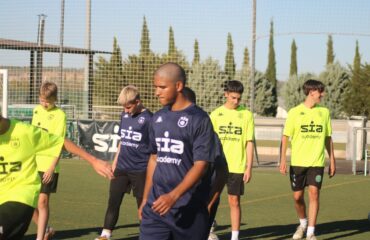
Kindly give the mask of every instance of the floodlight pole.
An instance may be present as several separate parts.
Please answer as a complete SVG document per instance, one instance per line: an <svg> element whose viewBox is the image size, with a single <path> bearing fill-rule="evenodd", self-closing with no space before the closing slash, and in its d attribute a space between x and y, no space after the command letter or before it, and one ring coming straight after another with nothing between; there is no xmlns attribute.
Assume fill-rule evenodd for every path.
<svg viewBox="0 0 370 240"><path fill-rule="evenodd" d="M2 85L3 90L2 111L2 116L6 118L8 117L8 70L6 69L0 69L0 74L2 74L3 75L2 80L3 78Z"/></svg>
<svg viewBox="0 0 370 240"><path fill-rule="evenodd" d="M252 3L252 43L251 62L251 68L250 87L251 91L250 92L250 111L253 112L254 112L254 108L255 88L255 66L256 38L256 0L253 0Z"/></svg>
<svg viewBox="0 0 370 240"><path fill-rule="evenodd" d="M61 13L60 32L60 44L59 59L59 63L60 73L59 71L60 77L60 84L59 99L59 103L62 104L65 99L64 100L63 81L63 57L64 31L64 17L65 1L63 0L61 0Z"/></svg>
<svg viewBox="0 0 370 240"><path fill-rule="evenodd" d="M84 109L84 113L87 113L87 117L90 118L92 109L92 102L90 98L92 97L90 93L91 93L92 89L90 89L90 76L91 72L90 65L91 57L89 52L85 56L84 80L84 88L83 86L84 94L84 105L83 103ZM86 0L86 18L85 39L85 49L89 50L90 52L91 48L91 0Z"/></svg>

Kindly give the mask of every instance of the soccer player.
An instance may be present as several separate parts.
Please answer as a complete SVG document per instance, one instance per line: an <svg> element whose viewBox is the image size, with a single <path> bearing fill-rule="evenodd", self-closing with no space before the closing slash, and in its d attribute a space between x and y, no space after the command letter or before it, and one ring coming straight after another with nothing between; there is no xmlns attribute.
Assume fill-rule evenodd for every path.
<svg viewBox="0 0 370 240"><path fill-rule="evenodd" d="M224 104L216 109L211 114L211 118L215 132L217 133L222 145L226 158L229 172L227 181L228 199L230 209L231 225L232 233L231 240L235 240L239 239L239 232L241 219L240 196L244 194L244 183L250 182L252 175L253 151L254 147L253 143L254 135L254 121L252 113L243 106L240 105L241 97L244 90L242 83L236 80L230 80L225 83L224 93L226 100Z"/></svg>
<svg viewBox="0 0 370 240"><path fill-rule="evenodd" d="M207 207L210 189L210 177L209 164L213 162L211 154L214 139L212 125L207 113L187 99L182 92L186 82L186 74L182 67L174 63L166 63L157 69L154 76L155 93L160 103L164 107L153 115L150 133L152 155L149 160L143 200L142 204L138 211L141 218L140 233L140 240L162 240L171 238L177 240L197 239L202 240L207 239L209 218Z"/></svg>
<svg viewBox="0 0 370 240"><path fill-rule="evenodd" d="M40 190L40 178L37 171L35 156L43 155L58 158L63 144L67 151L77 155L89 162L98 174L109 178L113 177L110 165L106 162L97 159L86 152L68 140L48 133L42 129L14 120L3 118L0 112L0 239L15 240L22 239L31 221L34 209L37 205L38 198Z"/></svg>
<svg viewBox="0 0 370 240"><path fill-rule="evenodd" d="M118 99L118 103L122 105L124 109L121 115L120 128L119 132L121 139L119 146L112 165L115 178L111 180L110 185L108 205L106 212L103 229L100 236L94 240L107 240L111 238L112 232L117 222L119 215L120 207L125 193L130 193L131 187L136 198L138 208L142 201L146 175L146 170L150 153L148 149L149 145L149 126L153 114L142 105L138 89L134 85L130 85L123 88Z"/></svg>
<svg viewBox="0 0 370 240"><path fill-rule="evenodd" d="M282 140L282 147L280 167L280 173L287 174L286 151L289 137L291 140L291 152L290 175L291 188L293 191L293 195L295 207L299 220L300 224L293 236L293 239L302 239L307 230L306 239L312 240L316 239L314 233L319 207L319 196L322 183L325 163L325 147L328 153L330 161L329 172L329 177L333 177L336 170L333 143L331 137L332 132L330 114L328 109L319 105L324 94L325 87L322 82L315 80L309 80L304 83L303 88L306 98L303 103L291 109L288 113L284 129ZM308 220L307 222L306 207L304 196L305 186L308 186L309 201Z"/></svg>
<svg viewBox="0 0 370 240"><path fill-rule="evenodd" d="M52 163L44 158L51 158L47 156L36 156L37 167L40 177L42 180L41 189L38 201L38 206L35 210L33 217L34 222L37 224L37 240L46 240L52 237L55 233L51 227L47 227L49 216L49 205L50 193L56 193L60 169L59 164L59 157L55 158L52 158ZM39 98L40 104L34 108L33 112L32 125L42 128L50 133L64 138L66 133L66 115L63 110L55 105L57 99L58 89L56 84L52 82L44 82L40 88L39 93Z"/></svg>
<svg viewBox="0 0 370 240"><path fill-rule="evenodd" d="M215 143L215 147L213 151L214 157L214 163L212 167L211 191L208 203L208 210L210 215L209 222L209 226L210 232L207 240L218 240L217 236L214 232L215 218L220 200L220 196L225 185L227 181L228 175L228 168L225 156L223 152L221 143L216 133L214 133ZM192 102L196 104L196 95L194 91L188 87L183 88L183 94Z"/></svg>

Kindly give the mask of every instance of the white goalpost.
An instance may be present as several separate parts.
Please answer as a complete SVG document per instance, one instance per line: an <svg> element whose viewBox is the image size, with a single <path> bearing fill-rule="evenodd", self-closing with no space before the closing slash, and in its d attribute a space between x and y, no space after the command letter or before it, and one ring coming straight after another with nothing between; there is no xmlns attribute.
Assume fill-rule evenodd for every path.
<svg viewBox="0 0 370 240"><path fill-rule="evenodd" d="M2 77L2 116L6 118L7 117L8 109L8 70L6 69L0 69L0 74Z"/></svg>

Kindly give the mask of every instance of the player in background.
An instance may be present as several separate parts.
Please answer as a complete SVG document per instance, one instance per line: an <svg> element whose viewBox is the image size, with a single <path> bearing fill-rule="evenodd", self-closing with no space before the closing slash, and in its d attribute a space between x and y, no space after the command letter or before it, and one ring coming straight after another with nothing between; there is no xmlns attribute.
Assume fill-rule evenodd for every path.
<svg viewBox="0 0 370 240"><path fill-rule="evenodd" d="M215 133L217 133L222 145L226 158L229 172L227 181L228 199L230 210L231 223L232 233L231 240L235 240L239 239L239 232L241 219L240 196L244 194L244 183L250 182L252 175L253 153L254 147L253 143L254 135L254 121L252 113L243 106L240 105L241 97L244 90L243 86L240 81L234 80L230 80L225 83L224 93L226 100L224 104L216 109L211 114L211 118Z"/></svg>
<svg viewBox="0 0 370 240"><path fill-rule="evenodd" d="M291 189L292 187L295 207L299 220L300 224L293 236L293 239L302 239L305 233L308 240L316 240L314 232L319 208L319 198L323 177L325 162L325 147L328 153L330 161L329 170L329 177L334 177L336 169L333 145L331 137L332 132L330 114L328 109L319 105L324 94L325 87L322 82L315 80L309 80L304 83L303 88L306 98L303 103L291 109L288 113L284 129L282 140L282 147L280 167L280 171L283 175L287 173L286 151L289 138L291 139L291 152L290 175ZM307 221L306 208L304 197L305 186L308 186L309 203L308 216Z"/></svg>
<svg viewBox="0 0 370 240"><path fill-rule="evenodd" d="M153 114L143 106L138 90L134 85L130 85L123 88L118 98L118 103L122 105L124 110L121 115L120 126L119 132L121 139L119 146L112 165L115 178L110 181L109 197L107 210L105 215L104 226L100 236L94 240L108 240L112 237L112 232L117 222L119 215L120 207L125 193L130 193L132 189L137 202L138 208L141 204L145 183L147 165L150 154L149 149L149 126Z"/></svg>
<svg viewBox="0 0 370 240"><path fill-rule="evenodd" d="M193 239L205 240L208 236L209 215L207 210L210 188L210 180L211 176L209 166L214 160L211 155L214 139L212 125L207 113L187 99L182 92L186 82L186 75L184 70L180 65L173 63L166 63L158 68L154 75L155 94L158 98L160 103L164 107L153 115L150 133L152 155L149 160L143 201L139 211L139 217L141 217L140 234L140 240L162 240L171 238L175 240L184 240Z"/></svg>
<svg viewBox="0 0 370 240"><path fill-rule="evenodd" d="M15 120L3 118L0 112L0 239L13 240L17 240L22 239L31 221L34 210L37 205L41 184L39 175L37 171L36 156L48 156L51 157L45 160L51 164L52 160L59 157L61 149L63 145L67 151L77 155L90 163L97 173L105 177L113 178L111 167L108 163L94 157L83 150L67 139L50 134L39 128Z"/></svg>
<svg viewBox="0 0 370 240"><path fill-rule="evenodd" d="M225 156L223 152L221 143L216 133L214 133L215 143L215 148L212 153L215 154L214 159L214 163L212 167L211 191L208 203L208 210L210 215L209 222L209 228L210 232L207 240L218 240L217 236L214 232L215 218L220 200L220 196L225 185L227 181L228 175L228 168ZM196 95L194 91L188 87L183 88L183 94L192 102L196 105Z"/></svg>
<svg viewBox="0 0 370 240"><path fill-rule="evenodd" d="M48 223L50 211L49 202L51 193L56 193L60 169L59 162L60 157L52 159L51 165L45 158L51 158L47 156L36 156L37 167L40 177L42 180L41 189L38 201L38 205L33 216L33 220L37 225L37 240L46 240L52 237L56 233L50 226L49 228ZM39 100L40 104L34 108L33 112L32 125L39 127L54 135L64 138L66 133L66 115L63 110L55 105L56 101L57 101L58 89L56 84L52 82L44 82L41 86L39 92Z"/></svg>

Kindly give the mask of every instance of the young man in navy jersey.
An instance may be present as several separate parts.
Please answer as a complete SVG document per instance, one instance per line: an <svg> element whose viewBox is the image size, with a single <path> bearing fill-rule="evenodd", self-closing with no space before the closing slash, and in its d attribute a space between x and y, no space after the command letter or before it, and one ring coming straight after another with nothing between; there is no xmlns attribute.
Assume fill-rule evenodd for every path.
<svg viewBox="0 0 370 240"><path fill-rule="evenodd" d="M153 114L150 133L150 139L152 155L149 159L143 201L139 211L139 217L141 217L140 234L140 240L163 240L171 238L175 240L196 239L202 240L207 239L209 215L207 209L210 187L210 177L209 164L213 162L211 151L214 145L213 128L208 114L188 100L182 92L186 82L186 74L182 67L174 63L166 63L158 68L154 75L155 94L164 108Z"/></svg>
<svg viewBox="0 0 370 240"><path fill-rule="evenodd" d="M121 139L119 146L112 165L115 178L111 180L110 185L108 205L105 216L104 227L100 236L94 240L107 240L111 238L112 232L117 222L119 215L120 207L125 193L130 193L131 187L136 198L138 208L143 198L143 194L145 182L147 165L150 154L148 149L149 143L149 126L153 114L142 105L138 89L134 85L130 85L123 88L117 101L123 106L124 110L121 115L120 127L119 132Z"/></svg>

